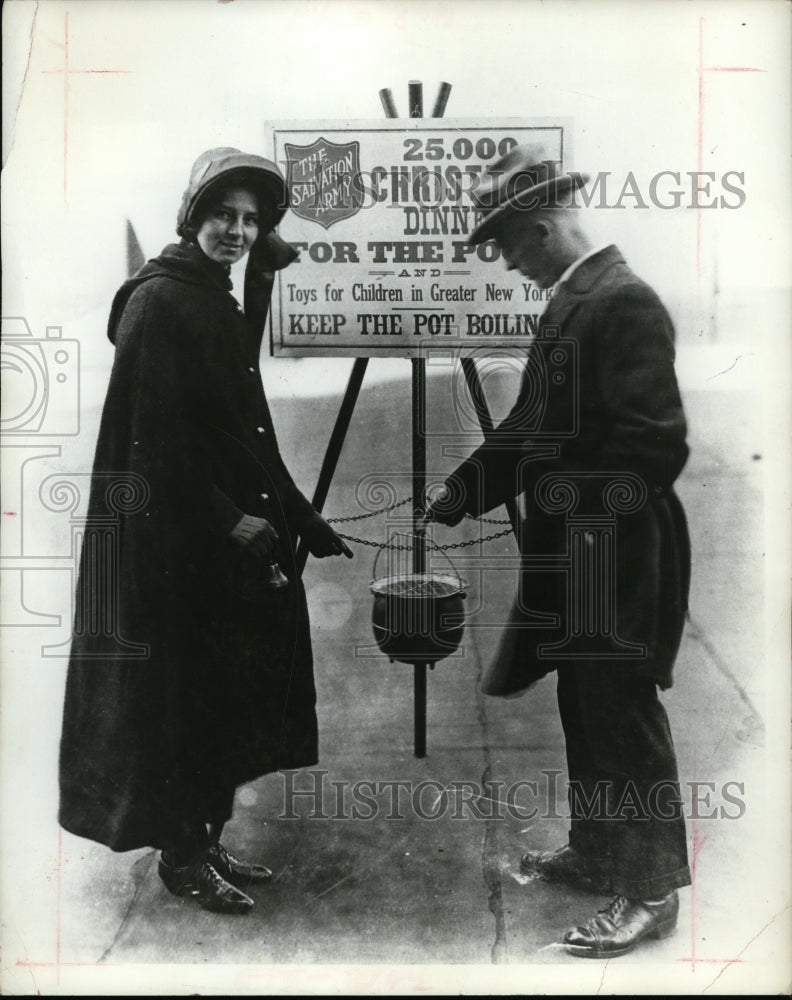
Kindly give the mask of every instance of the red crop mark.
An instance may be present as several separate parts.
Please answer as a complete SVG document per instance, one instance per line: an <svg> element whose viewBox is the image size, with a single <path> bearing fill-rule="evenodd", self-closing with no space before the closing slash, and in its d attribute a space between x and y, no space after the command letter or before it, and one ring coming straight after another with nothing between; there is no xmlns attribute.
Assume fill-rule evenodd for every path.
<svg viewBox="0 0 792 1000"><path fill-rule="evenodd" d="M693 824L692 847L692 853L690 865L691 881L691 971L695 971L696 953L696 936L695 925L696 903L696 879L699 854L707 841L706 837L702 836L696 828L694 820Z"/></svg>
<svg viewBox="0 0 792 1000"><path fill-rule="evenodd" d="M690 866L691 878L690 894L691 902L691 952L690 956L680 958L676 960L691 964L691 972L695 972L696 964L717 964L725 965L743 962L739 956L730 959L718 958L703 958L696 955L696 934L695 925L696 903L696 880L699 855L709 838L700 834L693 821L692 845Z"/></svg>
<svg viewBox="0 0 792 1000"><path fill-rule="evenodd" d="M697 171L701 174L703 162L703 130L704 96L703 47L703 32L704 18L700 16L699 23L698 68L698 108L697 131ZM697 209L696 230L696 257L697 275L700 280L700 259L701 225L702 220L701 209Z"/></svg>
<svg viewBox="0 0 792 1000"><path fill-rule="evenodd" d="M58 859L57 874L56 897L56 984L60 985L61 947L61 907L62 885L63 854L62 847L62 830L59 826L58 831Z"/></svg>
<svg viewBox="0 0 792 1000"><path fill-rule="evenodd" d="M718 980L728 967L734 964L739 964L743 961L741 957L748 948L774 923L777 918L789 908L786 904L782 909L772 916L762 927L746 944L738 953L736 957L728 960L724 960L724 966L710 983L701 991L703 993L710 989Z"/></svg>
<svg viewBox="0 0 792 1000"><path fill-rule="evenodd" d="M704 90L704 74L709 72L744 73L762 73L767 71L761 68L742 66L704 66L703 55L703 38L705 17L701 16L699 20L698 65L698 108L697 131L697 170L700 175L703 169L703 144L705 95ZM697 274L700 282L701 260L701 242L702 208L698 206L696 225L696 258Z"/></svg>
<svg viewBox="0 0 792 1000"><path fill-rule="evenodd" d="M64 13L64 30L63 43L53 43L63 51L63 63L60 69L41 71L45 73L55 73L63 75L63 182L64 204L67 204L68 170L69 115L71 76L87 74L122 74L130 72L129 70L99 68L71 69L69 49L70 44L69 27L69 12Z"/></svg>
<svg viewBox="0 0 792 1000"><path fill-rule="evenodd" d="M4 516L17 516L17 512L15 511L4 511L2 512Z"/></svg>

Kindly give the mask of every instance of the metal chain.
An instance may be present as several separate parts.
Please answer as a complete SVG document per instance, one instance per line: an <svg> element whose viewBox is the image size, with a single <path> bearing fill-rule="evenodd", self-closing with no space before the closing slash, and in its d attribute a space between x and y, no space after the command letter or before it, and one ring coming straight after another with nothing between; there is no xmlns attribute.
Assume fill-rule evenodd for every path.
<svg viewBox="0 0 792 1000"><path fill-rule="evenodd" d="M434 548L443 551L467 547L488 542L512 533L511 521L481 517L477 518L467 513L466 518L492 524L505 524L510 525L506 530L493 533L483 538L475 538L459 542L433 545ZM352 516L329 518L325 518L329 524L339 524L363 520L398 508L412 502L412 498L408 497L380 510ZM339 537L356 544L394 551L411 551L413 546L391 543L385 543L339 533Z"/></svg>
<svg viewBox="0 0 792 1000"><path fill-rule="evenodd" d="M394 551L411 551L413 546L390 543L383 543L344 534L337 533L339 537L347 541L366 546L375 547L379 549L388 549Z"/></svg>
<svg viewBox="0 0 792 1000"><path fill-rule="evenodd" d="M493 533L483 538L474 538L460 542L440 544L433 543L433 548L442 551L462 548L484 543L512 534L512 526L502 531ZM374 541L344 534L338 533L340 538L357 544L395 551L412 551L412 545L406 545Z"/></svg>
<svg viewBox="0 0 792 1000"><path fill-rule="evenodd" d="M387 512L394 510L412 501L410 496L387 507L370 512L351 516L330 518L326 518L327 522L331 524L340 523L348 523L362 520Z"/></svg>
<svg viewBox="0 0 792 1000"><path fill-rule="evenodd" d="M483 538L475 538L460 542L435 545L434 547L440 550L457 549L487 542L512 534L512 526L502 531L493 533Z"/></svg>

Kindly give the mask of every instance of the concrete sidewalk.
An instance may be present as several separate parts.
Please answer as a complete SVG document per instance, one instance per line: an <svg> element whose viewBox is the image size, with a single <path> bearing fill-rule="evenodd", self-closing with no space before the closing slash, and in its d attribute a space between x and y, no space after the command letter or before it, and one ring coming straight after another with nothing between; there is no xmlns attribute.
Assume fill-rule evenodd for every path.
<svg viewBox="0 0 792 1000"><path fill-rule="evenodd" d="M320 774L270 775L242 789L224 839L231 851L271 866L274 882L254 890L256 909L244 918L221 918L168 894L156 875L156 855L148 850L120 856L64 834L60 954L64 960L112 967L133 963L496 965L573 966L601 985L604 963L582 963L555 945L567 927L591 915L603 899L529 880L518 872L519 858L528 848L549 849L566 841L565 760L552 676L517 700L485 698L477 689L499 631L476 624L503 621L514 591L514 569L505 569L482 596L477 574L469 573L469 622L461 654L438 664L428 678L428 756L420 761L412 755L412 669L372 652L370 584L375 549L353 544L356 560L311 561L305 575L312 618L320 726ZM685 982L693 993L719 978L716 993L745 962L773 960L757 934L769 918L762 879L772 837L761 820L765 776L761 715L768 680L761 658L761 465L747 396L713 390L687 394L693 455L678 487L688 512L695 557L690 623L678 658L675 687L664 697L678 748L695 886L682 892L679 931L673 938L648 945L609 967L659 969L666 989ZM409 490L409 384L396 381L364 389L326 510L329 515L356 513L355 486L366 473L394 477L397 493ZM309 491L338 402L320 398L297 418L285 399L274 407L283 450L298 481ZM557 780L557 811L548 818L524 820L517 810L537 804L524 789L514 808L487 818L485 801L472 806L460 782L505 789L525 779L537 781L545 792ZM449 384L440 378L431 383L429 411L441 428L450 421ZM427 782L417 803L385 782ZM354 525L351 533L381 540L382 518ZM486 555L517 555L511 536L486 544ZM733 428L728 449L712 433L727 412ZM454 460L436 456L430 443L430 472L444 472ZM291 799L298 818L287 819L290 789L316 792ZM459 541L466 535L437 528L437 541ZM356 782L380 782L379 786L356 789L369 803L352 798ZM521 991L532 992L544 980L527 978Z"/></svg>

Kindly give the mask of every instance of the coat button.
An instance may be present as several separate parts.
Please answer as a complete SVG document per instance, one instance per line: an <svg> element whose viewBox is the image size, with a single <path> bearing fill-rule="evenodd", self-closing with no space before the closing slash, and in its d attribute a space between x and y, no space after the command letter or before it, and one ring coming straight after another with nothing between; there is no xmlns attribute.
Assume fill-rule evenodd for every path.
<svg viewBox="0 0 792 1000"><path fill-rule="evenodd" d="M257 433L262 436L266 434L266 431L264 427L260 426L256 428Z"/></svg>
<svg viewBox="0 0 792 1000"><path fill-rule="evenodd" d="M267 500L269 499L269 495L266 493L261 493L260 496L261 499L266 501Z"/></svg>
<svg viewBox="0 0 792 1000"><path fill-rule="evenodd" d="M248 370L250 373L255 374L256 370L254 367L249 367Z"/></svg>

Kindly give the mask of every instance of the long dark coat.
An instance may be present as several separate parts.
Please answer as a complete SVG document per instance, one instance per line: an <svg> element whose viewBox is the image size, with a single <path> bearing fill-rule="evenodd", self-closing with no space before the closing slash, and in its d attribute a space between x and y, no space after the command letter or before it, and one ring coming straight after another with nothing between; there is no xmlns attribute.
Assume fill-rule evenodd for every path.
<svg viewBox="0 0 792 1000"><path fill-rule="evenodd" d="M482 690L489 694L508 695L523 689L564 662L595 660L619 663L653 678L662 689L670 686L687 607L690 571L690 549L684 512L672 486L687 460L686 423L674 371L674 329L656 293L630 271L616 247L611 246L583 262L559 288L543 317L541 337L532 345L516 404L494 432L448 479L459 512L482 514L523 492L525 507L519 542L522 559L520 591ZM596 562L593 549L605 552L611 563Z"/></svg>
<svg viewBox="0 0 792 1000"><path fill-rule="evenodd" d="M281 458L258 367L258 338L232 296L226 270L206 257L198 247L185 242L169 246L121 288L114 301L108 332L117 350L98 437L78 589L74 636L67 680L60 757L60 822L65 829L121 850L171 844L183 834L185 821L218 821L229 817L235 786L276 769L311 765L317 761L317 734L311 646L304 592L294 565L296 534L313 509L294 483ZM289 579L289 587L273 590L262 586L260 559L238 548L228 536L244 512L268 519L280 537L279 564Z"/></svg>

